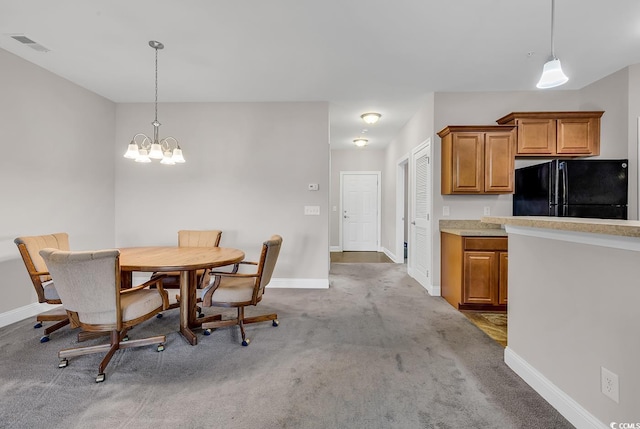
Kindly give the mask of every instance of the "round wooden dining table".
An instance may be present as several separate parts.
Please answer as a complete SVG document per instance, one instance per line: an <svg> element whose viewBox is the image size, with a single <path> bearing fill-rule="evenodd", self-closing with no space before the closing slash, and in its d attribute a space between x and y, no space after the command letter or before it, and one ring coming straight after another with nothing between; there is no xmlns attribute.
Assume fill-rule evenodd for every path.
<svg viewBox="0 0 640 429"><path fill-rule="evenodd" d="M180 271L180 332L192 346L197 344L197 337L190 328L200 325L196 320L196 270L219 267L234 264L243 260L245 256L244 252L235 248L212 247L183 247L168 246L164 247L142 247L120 248L120 265L122 286L126 287L131 285L132 272L159 272Z"/></svg>

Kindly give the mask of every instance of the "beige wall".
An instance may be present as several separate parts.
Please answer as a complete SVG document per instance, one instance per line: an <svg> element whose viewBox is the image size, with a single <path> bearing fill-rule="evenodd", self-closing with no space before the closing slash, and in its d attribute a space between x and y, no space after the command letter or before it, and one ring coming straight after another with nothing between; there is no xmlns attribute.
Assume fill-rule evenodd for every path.
<svg viewBox="0 0 640 429"><path fill-rule="evenodd" d="M283 235L283 245L273 277L289 279L311 279L328 287L329 246L328 237L329 177L328 104L323 102L307 103L162 103L159 107L160 135L176 137L180 142L187 162L181 165L165 166L158 163L141 165L122 157L128 142L136 132L152 132L153 104L121 104L117 105L115 162L116 184L115 238L117 246L176 244L178 229L219 229L223 231L221 245L242 248L250 260L256 260L259 255L261 243L275 233ZM304 205L320 206L320 216L304 216ZM308 191L309 183L319 183L319 191Z"/></svg>
<svg viewBox="0 0 640 429"><path fill-rule="evenodd" d="M0 313L37 302L33 288L13 240L18 236L65 232L69 234L71 247L77 249L112 247L114 243L114 165L113 148L115 125L115 104L5 51L0 49L0 126L3 142L0 169L2 212L0 226L0 279L3 297L0 301Z"/></svg>
<svg viewBox="0 0 640 429"><path fill-rule="evenodd" d="M137 132L152 134L153 104L116 104L0 49L0 67L3 71L0 87L0 116L4 140L15 144L3 146L4 155L0 160L0 174L4 185L0 197L4 201L0 226L0 268L4 293L0 308L0 315L26 308L37 300L13 240L17 236L67 231L73 249L176 243L178 229L218 228L223 230L222 245L241 247L250 259L258 258L261 243L273 233L284 236L284 245L274 277L280 278L282 287L328 287L329 247L328 212L329 179L328 104L323 102L301 103L193 103L159 104L160 136L172 135L180 139L188 163L170 168L159 164L139 165L122 157L130 138ZM320 205L321 216L303 216L304 205ZM308 191L308 183L319 183L319 191Z"/></svg>
<svg viewBox="0 0 640 429"><path fill-rule="evenodd" d="M553 239L509 234L509 322L507 362L515 355L529 364L515 368L525 369L520 375L528 381L527 375L538 381L540 376L545 378L584 409L608 426L610 422L638 422L638 400L640 396L640 374L637 363L639 354L637 303L640 299L638 256L638 241L619 237L621 242L635 241L635 250L625 250ZM600 378L601 365L619 376L620 400L617 404L601 393ZM573 410L560 402L565 412ZM614 241L608 236L598 236L609 241Z"/></svg>
<svg viewBox="0 0 640 429"><path fill-rule="evenodd" d="M376 150L365 147L351 150L331 150L331 177L330 200L330 246L333 248L341 247L340 236L340 225L342 221L340 214L340 173L344 171L380 171L383 184L386 179L387 172L383 172L385 167L385 150ZM382 195L382 206L389 204L384 195ZM332 211L335 206L336 210Z"/></svg>
<svg viewBox="0 0 640 429"><path fill-rule="evenodd" d="M398 243L403 237L398 238L396 232L398 223L402 220L397 218L396 205L397 176L398 162L409 157L413 149L430 139L432 150L434 146L434 94L430 93L425 96L421 106L386 149L385 170L385 176L383 180L383 199L386 203L382 206L382 247L398 258L402 259L403 248L397 248Z"/></svg>

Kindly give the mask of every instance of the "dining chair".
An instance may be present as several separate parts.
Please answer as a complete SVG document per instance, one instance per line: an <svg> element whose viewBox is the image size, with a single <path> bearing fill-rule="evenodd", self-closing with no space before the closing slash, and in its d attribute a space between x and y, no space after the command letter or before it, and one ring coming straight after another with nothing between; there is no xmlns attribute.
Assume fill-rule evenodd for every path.
<svg viewBox="0 0 640 429"><path fill-rule="evenodd" d="M67 366L69 357L78 356L102 352L107 352L99 365L96 382L105 381L105 370L115 352L121 349L157 344L157 351L163 351L166 337L162 335L139 339L128 340L127 333L129 329L154 316L168 307L168 298L160 277L129 289L120 289L120 276L119 251L115 249L88 251L67 251L51 248L40 249L40 254L49 268L50 274L56 283L56 287L68 315L72 327L79 327L87 332L108 333L111 341L107 344L62 349L58 353L60 369ZM155 283L155 289L147 288L151 283Z"/></svg>
<svg viewBox="0 0 640 429"><path fill-rule="evenodd" d="M246 273L239 269L234 272L225 272L211 271L215 279L202 290L202 307L237 307L237 316L233 319L217 320L203 323L204 335L210 335L212 329L220 327L238 325L241 332L243 346L248 346L250 341L246 336L244 326L246 324L268 321L272 321L273 327L278 326L279 322L275 313L246 318L244 312L245 307L251 305L256 306L262 299L265 288L270 283L282 243L282 236L274 235L263 243L259 262L241 261L238 266L252 266L256 272Z"/></svg>
<svg viewBox="0 0 640 429"><path fill-rule="evenodd" d="M218 247L221 239L222 231L218 230L180 230L178 233L178 247ZM153 273L151 279L158 277L163 277L162 282L165 289L180 289L180 271L175 272ZM201 269L196 272L197 289L201 289L210 282L209 270ZM169 298L170 302L169 309L179 308L179 294L170 294ZM198 314L201 315L201 309L197 307ZM158 313L158 317L162 317L162 313Z"/></svg>
<svg viewBox="0 0 640 429"><path fill-rule="evenodd" d="M67 233L56 233L52 234L35 236L24 236L16 238L14 242L17 246L30 278L35 290L39 303L44 303L54 305L62 303L43 259L39 254L40 250L47 247L63 250L69 250L69 241ZM44 322L57 322L52 325L45 328L44 334L40 339L41 343L49 341L51 333L69 324L69 320L66 312L62 306L58 305L50 310L40 313L36 317L35 329L41 328Z"/></svg>

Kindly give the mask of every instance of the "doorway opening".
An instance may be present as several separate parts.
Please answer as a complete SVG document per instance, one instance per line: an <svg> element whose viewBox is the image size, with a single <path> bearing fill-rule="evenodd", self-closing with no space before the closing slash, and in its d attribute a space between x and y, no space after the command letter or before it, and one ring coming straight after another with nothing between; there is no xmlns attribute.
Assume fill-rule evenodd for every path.
<svg viewBox="0 0 640 429"><path fill-rule="evenodd" d="M409 155L407 154L397 162L396 175L396 231L395 258L395 262L407 264L409 249L409 239L408 235L409 231L409 217L408 213L409 207Z"/></svg>

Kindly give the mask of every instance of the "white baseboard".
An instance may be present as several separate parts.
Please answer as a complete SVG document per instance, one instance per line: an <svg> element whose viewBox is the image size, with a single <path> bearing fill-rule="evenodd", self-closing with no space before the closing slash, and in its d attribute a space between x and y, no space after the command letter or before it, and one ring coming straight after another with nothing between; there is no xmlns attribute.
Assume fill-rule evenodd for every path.
<svg viewBox="0 0 640 429"><path fill-rule="evenodd" d="M508 347L504 351L504 359L506 364L518 375L537 392L563 416L578 429L606 429L610 426L604 424L580 405L573 399L549 380L522 358Z"/></svg>
<svg viewBox="0 0 640 429"><path fill-rule="evenodd" d="M330 246L330 252L342 252L342 247L340 246Z"/></svg>
<svg viewBox="0 0 640 429"><path fill-rule="evenodd" d="M273 277L267 287L272 288L279 288L302 289L329 289L329 279L307 279L285 278L279 279Z"/></svg>
<svg viewBox="0 0 640 429"><path fill-rule="evenodd" d="M34 317L38 314L55 308L57 306L43 303L34 303L11 310L0 314L0 328L25 319L30 317ZM279 279L273 278L268 286L270 288L313 289L329 289L329 279L301 279L287 278ZM135 280L141 283L145 281L148 273L143 273L143 275L135 278Z"/></svg>
<svg viewBox="0 0 640 429"><path fill-rule="evenodd" d="M395 254L388 249L383 247L381 250L384 254L390 258L393 262L398 263L404 263L404 259L403 258L401 259L397 258Z"/></svg>
<svg viewBox="0 0 640 429"><path fill-rule="evenodd" d="M441 289L440 285L436 285L430 284L424 289L426 289L430 296L441 296Z"/></svg>
<svg viewBox="0 0 640 429"><path fill-rule="evenodd" d="M33 303L28 305L11 310L0 314L0 327L4 327L16 322L35 316L40 313L51 310L58 306L44 303Z"/></svg>

